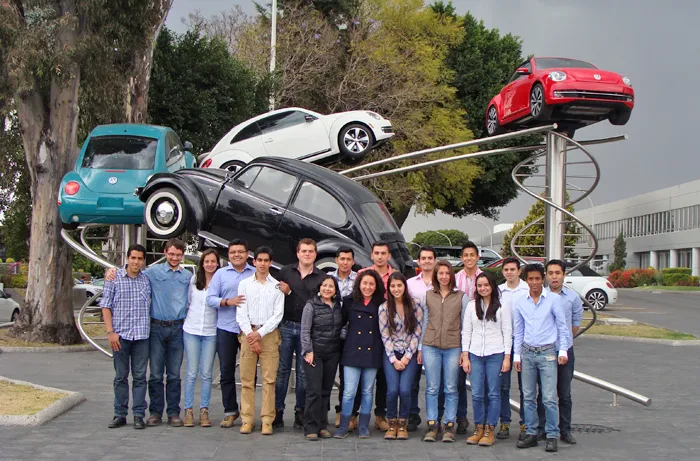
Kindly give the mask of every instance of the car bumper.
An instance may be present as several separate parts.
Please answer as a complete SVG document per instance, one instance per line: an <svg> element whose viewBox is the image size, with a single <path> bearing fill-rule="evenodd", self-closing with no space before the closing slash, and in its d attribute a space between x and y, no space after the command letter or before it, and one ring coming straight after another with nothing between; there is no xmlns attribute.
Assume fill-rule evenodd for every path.
<svg viewBox="0 0 700 461"><path fill-rule="evenodd" d="M395 135L393 128L391 124L386 124L379 127L374 128L374 132L375 140L378 144L381 140L381 142L385 142L391 138Z"/></svg>
<svg viewBox="0 0 700 461"><path fill-rule="evenodd" d="M62 197L62 203L59 207L59 214L62 222L67 224L72 223L130 224L143 224L144 203L140 201L138 197L131 195L121 195L103 196L97 199L89 198Z"/></svg>
<svg viewBox="0 0 700 461"><path fill-rule="evenodd" d="M607 292L608 301L608 305L616 304L618 299L618 290L613 288L614 289L608 289Z"/></svg>
<svg viewBox="0 0 700 461"><path fill-rule="evenodd" d="M553 106L558 105L580 105L582 109L587 109L591 110L596 107L605 108L619 108L623 107L632 110L634 106L634 92L631 87L625 85L615 84L596 84L592 85L585 82L559 82L548 85L545 94L546 103Z"/></svg>

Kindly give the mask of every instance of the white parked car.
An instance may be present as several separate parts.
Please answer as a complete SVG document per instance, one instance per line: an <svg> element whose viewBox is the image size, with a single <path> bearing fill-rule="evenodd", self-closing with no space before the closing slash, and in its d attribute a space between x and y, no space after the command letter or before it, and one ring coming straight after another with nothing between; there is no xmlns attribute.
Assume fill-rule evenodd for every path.
<svg viewBox="0 0 700 461"><path fill-rule="evenodd" d="M575 290L589 302L594 309L598 311L603 309L609 304L614 304L617 302L618 292L607 279L601 276L591 268L583 266L565 277L565 285ZM566 266L570 266L569 262Z"/></svg>
<svg viewBox="0 0 700 461"><path fill-rule="evenodd" d="M74 310L80 310L87 300L91 298L96 294L102 292L104 285L104 279L98 279L94 280L90 283L82 283L80 280L74 279L74 283L72 291L72 298ZM98 305L98 300L94 300L92 305Z"/></svg>
<svg viewBox="0 0 700 461"><path fill-rule="evenodd" d="M320 164L336 161L338 157L345 163L359 162L370 150L391 138L394 134L391 122L380 115L370 111L351 111L325 115L302 108L286 108L269 112L255 117L233 127L216 145L210 153L199 156L198 161L201 168L218 168L236 171L256 157L271 156L294 158Z"/></svg>
<svg viewBox="0 0 700 461"><path fill-rule="evenodd" d="M13 322L17 319L20 311L20 307L18 303L11 299L10 295L2 290L0 290L0 323Z"/></svg>

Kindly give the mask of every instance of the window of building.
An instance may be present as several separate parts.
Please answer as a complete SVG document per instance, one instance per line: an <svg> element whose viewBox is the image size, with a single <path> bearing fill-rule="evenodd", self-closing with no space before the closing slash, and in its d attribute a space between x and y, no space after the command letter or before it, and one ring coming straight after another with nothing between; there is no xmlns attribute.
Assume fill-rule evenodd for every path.
<svg viewBox="0 0 700 461"><path fill-rule="evenodd" d="M670 267L670 253L669 249L664 251L659 251L657 252L658 262L658 270L662 270L666 268Z"/></svg>
<svg viewBox="0 0 700 461"><path fill-rule="evenodd" d="M639 252L641 253L637 253L639 258L639 267L642 268L647 268L651 265L650 262L650 252Z"/></svg>
<svg viewBox="0 0 700 461"><path fill-rule="evenodd" d="M678 250L678 267L692 268L692 249L688 248L689 249L682 249Z"/></svg>

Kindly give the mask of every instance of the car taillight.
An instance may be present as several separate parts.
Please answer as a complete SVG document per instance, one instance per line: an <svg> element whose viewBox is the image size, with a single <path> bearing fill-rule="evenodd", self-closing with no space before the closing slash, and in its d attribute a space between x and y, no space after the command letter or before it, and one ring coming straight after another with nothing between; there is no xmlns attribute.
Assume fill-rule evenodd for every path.
<svg viewBox="0 0 700 461"><path fill-rule="evenodd" d="M614 287L608 280L606 283L607 287L613 289Z"/></svg>
<svg viewBox="0 0 700 461"><path fill-rule="evenodd" d="M208 168L212 163L212 159L206 159L201 166L201 168Z"/></svg>
<svg viewBox="0 0 700 461"><path fill-rule="evenodd" d="M64 192L68 195L76 195L80 188L80 184L74 181L71 181L66 184L64 188Z"/></svg>

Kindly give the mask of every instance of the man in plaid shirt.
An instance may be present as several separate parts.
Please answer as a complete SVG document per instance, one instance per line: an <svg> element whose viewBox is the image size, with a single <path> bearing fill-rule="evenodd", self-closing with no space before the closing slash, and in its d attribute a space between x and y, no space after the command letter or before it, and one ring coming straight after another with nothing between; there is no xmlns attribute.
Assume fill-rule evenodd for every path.
<svg viewBox="0 0 700 461"><path fill-rule="evenodd" d="M114 417L108 427L115 428L125 426L129 400L129 369L131 364L133 401L134 429L145 429L144 419L146 407L145 399L147 386L146 376L149 354L151 288L149 280L141 271L145 261L146 250L143 246L136 244L128 248L126 269L117 269L115 280L105 280L104 288L100 304L108 337L113 353L113 361L116 374L113 385L114 391Z"/></svg>

